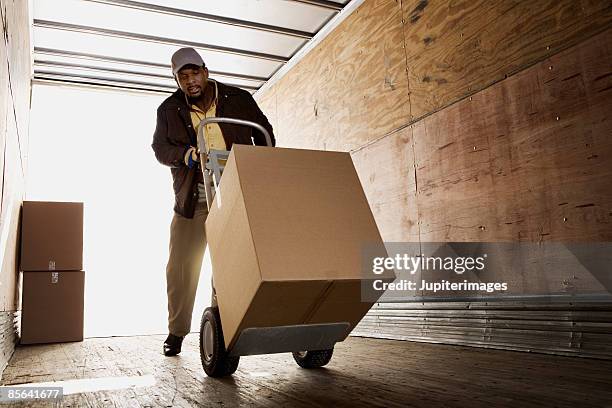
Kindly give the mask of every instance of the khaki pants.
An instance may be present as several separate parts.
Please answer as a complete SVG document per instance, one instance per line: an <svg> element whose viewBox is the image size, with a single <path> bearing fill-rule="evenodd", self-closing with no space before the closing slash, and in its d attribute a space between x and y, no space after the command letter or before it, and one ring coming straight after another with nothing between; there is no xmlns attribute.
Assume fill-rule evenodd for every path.
<svg viewBox="0 0 612 408"><path fill-rule="evenodd" d="M168 305L168 328L170 333L176 336L184 336L190 332L194 303L205 250L207 242L205 230L205 222L208 212L205 203L199 203L192 219L186 218L175 213L171 223L170 234L169 258L166 270Z"/></svg>

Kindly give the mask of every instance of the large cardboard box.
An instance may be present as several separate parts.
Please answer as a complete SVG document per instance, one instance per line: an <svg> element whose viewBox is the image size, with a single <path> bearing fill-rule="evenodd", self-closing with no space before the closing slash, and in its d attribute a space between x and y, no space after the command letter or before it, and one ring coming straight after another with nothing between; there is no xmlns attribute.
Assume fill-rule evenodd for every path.
<svg viewBox="0 0 612 408"><path fill-rule="evenodd" d="M20 271L47 271L51 270L66 271L72 270L77 271L83 269L83 203L63 202L50 202L24 201L22 210L21 231Z"/></svg>
<svg viewBox="0 0 612 408"><path fill-rule="evenodd" d="M30 344L81 341L83 337L84 286L84 271L64 271L32 272L23 272L21 327L21 344Z"/></svg>
<svg viewBox="0 0 612 408"><path fill-rule="evenodd" d="M234 145L222 178L220 190L215 197L206 224L213 274L226 346L231 348L242 330L249 327L268 327L314 323L348 322L352 330L373 304L361 300L363 246L383 243L351 159L348 153Z"/></svg>

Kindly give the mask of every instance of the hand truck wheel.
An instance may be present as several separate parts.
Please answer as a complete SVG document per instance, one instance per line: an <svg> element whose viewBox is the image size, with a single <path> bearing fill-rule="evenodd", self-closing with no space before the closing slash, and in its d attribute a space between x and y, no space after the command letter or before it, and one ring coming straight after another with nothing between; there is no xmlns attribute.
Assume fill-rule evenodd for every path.
<svg viewBox="0 0 612 408"><path fill-rule="evenodd" d="M331 349L311 351L305 351L293 352L293 357L296 362L300 367L309 369L310 368L317 368L322 367L329 363L332 357L333 353L333 348Z"/></svg>
<svg viewBox="0 0 612 408"><path fill-rule="evenodd" d="M233 374L237 369L240 357L232 357L226 352L219 311L217 307L210 307L205 309L201 320L200 333L200 352L201 360L204 370L209 377L221 377Z"/></svg>

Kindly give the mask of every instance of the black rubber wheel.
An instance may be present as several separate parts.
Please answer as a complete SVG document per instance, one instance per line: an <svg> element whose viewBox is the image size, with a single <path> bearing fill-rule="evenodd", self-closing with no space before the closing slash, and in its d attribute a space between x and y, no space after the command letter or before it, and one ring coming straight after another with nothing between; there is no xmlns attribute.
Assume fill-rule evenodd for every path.
<svg viewBox="0 0 612 408"><path fill-rule="evenodd" d="M310 368L317 368L322 367L329 363L332 357L333 353L333 347L332 349L312 351L293 352L293 357L296 362L300 367L309 369Z"/></svg>
<svg viewBox="0 0 612 408"><path fill-rule="evenodd" d="M200 352L201 360L204 370L209 377L221 377L233 374L237 369L240 357L230 357L226 351L220 318L218 308L212 308L210 307L205 309L202 317L200 329Z"/></svg>

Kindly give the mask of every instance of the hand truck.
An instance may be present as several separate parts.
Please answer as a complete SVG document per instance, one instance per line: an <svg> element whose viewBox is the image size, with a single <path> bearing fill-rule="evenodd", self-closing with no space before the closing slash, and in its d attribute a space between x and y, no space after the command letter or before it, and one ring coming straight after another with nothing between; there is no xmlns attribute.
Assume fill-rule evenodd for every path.
<svg viewBox="0 0 612 408"><path fill-rule="evenodd" d="M315 368L324 366L331 360L335 343L344 339L348 332L350 324L346 322L268 327L252 327L242 330L237 340L230 350L226 350L218 305L205 308L201 319L199 344L201 360L204 370L209 377L220 377L233 374L238 367L240 356L292 352L295 363L304 368ZM230 152L218 150L207 150L204 134L206 125L210 123L228 123L238 125L251 126L264 134L268 146L272 146L270 135L265 128L254 122L237 119L213 117L204 119L200 122L197 140L201 166L204 178L207 206L210 211L215 193L218 191L221 176Z"/></svg>

